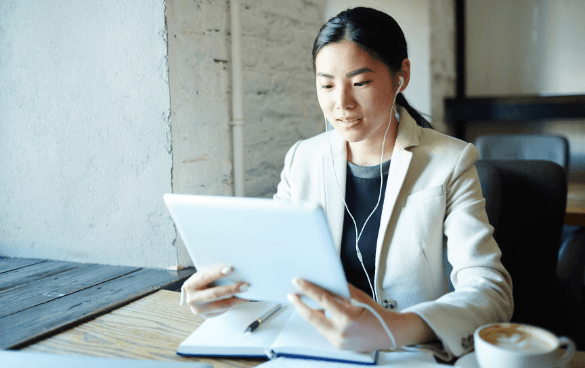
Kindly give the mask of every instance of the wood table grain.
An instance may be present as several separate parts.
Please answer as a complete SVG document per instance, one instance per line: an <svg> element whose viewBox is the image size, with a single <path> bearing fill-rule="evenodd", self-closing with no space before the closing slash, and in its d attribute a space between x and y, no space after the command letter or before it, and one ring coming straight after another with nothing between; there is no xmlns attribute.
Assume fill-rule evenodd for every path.
<svg viewBox="0 0 585 368"><path fill-rule="evenodd" d="M194 272L194 268L175 271L134 267L89 264L49 260L9 258L0 256L0 349L17 349L71 328L134 301L163 288L173 290Z"/></svg>
<svg viewBox="0 0 585 368"><path fill-rule="evenodd" d="M180 292L162 290L71 329L22 349L21 351L69 355L140 359L185 362L207 362L218 368L243 368L254 367L266 361L258 359L226 359L183 357L176 354L177 346L194 331L203 322L203 318L194 315L189 307L179 307ZM574 359L567 368L585 368L585 352L577 352Z"/></svg>
<svg viewBox="0 0 585 368"><path fill-rule="evenodd" d="M266 360L256 359L252 360L236 359L212 359L188 357L183 357L176 354L177 346L185 339L203 322L203 318L193 314L189 307L179 307L180 293L171 291L162 290L71 329L24 348L20 351L87 356L157 360L185 362L192 362L197 361L210 363L217 367L232 367L240 368L257 366Z"/></svg>
<svg viewBox="0 0 585 368"><path fill-rule="evenodd" d="M565 224L570 225L585 225L585 184L574 183L570 183L568 188L567 203L565 222Z"/></svg>

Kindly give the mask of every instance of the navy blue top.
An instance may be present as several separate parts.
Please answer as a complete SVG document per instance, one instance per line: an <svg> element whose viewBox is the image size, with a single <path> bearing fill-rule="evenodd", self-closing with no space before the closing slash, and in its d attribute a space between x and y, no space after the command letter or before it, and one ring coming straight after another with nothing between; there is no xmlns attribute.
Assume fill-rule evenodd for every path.
<svg viewBox="0 0 585 368"><path fill-rule="evenodd" d="M380 166L362 167L349 162L346 180L346 203L357 224L358 232L362 229L364 223L376 205L380 191ZM372 296L372 292L363 268L357 256L356 247L356 232L353 222L346 209L345 213L341 249L341 258L347 281L351 284ZM362 255L364 264L373 286L374 280L376 248L382 210L390 163L390 159L382 164L382 174L384 179L379 206L367 223L359 240L359 248Z"/></svg>

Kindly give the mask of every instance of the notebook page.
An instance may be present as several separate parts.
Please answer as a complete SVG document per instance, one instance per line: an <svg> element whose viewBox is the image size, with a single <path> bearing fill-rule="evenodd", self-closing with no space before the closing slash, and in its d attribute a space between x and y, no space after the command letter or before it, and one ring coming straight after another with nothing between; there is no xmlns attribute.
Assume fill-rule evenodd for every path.
<svg viewBox="0 0 585 368"><path fill-rule="evenodd" d="M359 353L351 351L337 349L310 324L303 319L295 310L272 346L274 352L279 353L313 356L331 359L364 362L375 362L376 352L366 353Z"/></svg>
<svg viewBox="0 0 585 368"><path fill-rule="evenodd" d="M188 355L202 355L241 356L266 356L265 350L269 350L271 346L284 326L292 310L284 306L253 332L244 334L245 329L255 320L275 305L275 303L265 302L250 302L237 305L229 311L219 316L208 319L184 341L179 346L178 353Z"/></svg>

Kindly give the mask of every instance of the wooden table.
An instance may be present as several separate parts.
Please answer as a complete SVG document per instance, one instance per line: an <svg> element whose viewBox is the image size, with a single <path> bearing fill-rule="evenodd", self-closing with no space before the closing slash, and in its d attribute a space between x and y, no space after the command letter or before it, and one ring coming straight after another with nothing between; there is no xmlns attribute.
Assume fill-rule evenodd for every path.
<svg viewBox="0 0 585 368"><path fill-rule="evenodd" d="M570 225L585 225L585 184L571 183L568 188L567 205L565 221L565 224Z"/></svg>
<svg viewBox="0 0 585 368"><path fill-rule="evenodd" d="M181 362L196 361L211 363L214 367L233 368L255 367L265 360L215 359L184 357L179 356L175 353L179 344L203 322L203 318L193 315L189 307L179 307L180 292L162 290L71 329L22 349L22 351L74 355L173 361ZM578 352L568 368L585 367L585 352Z"/></svg>
<svg viewBox="0 0 585 368"><path fill-rule="evenodd" d="M175 290L194 272L194 268L177 271L120 266L113 266L35 259L28 259L0 257L0 349L16 349L65 330L141 298L162 288Z"/></svg>
<svg viewBox="0 0 585 368"><path fill-rule="evenodd" d="M183 357L176 354L177 346L202 323L204 319L193 314L189 307L179 307L180 292L162 290L71 329L24 348L21 351L90 356L188 362L198 361L211 363L216 367L255 367L266 360L222 359L212 359Z"/></svg>

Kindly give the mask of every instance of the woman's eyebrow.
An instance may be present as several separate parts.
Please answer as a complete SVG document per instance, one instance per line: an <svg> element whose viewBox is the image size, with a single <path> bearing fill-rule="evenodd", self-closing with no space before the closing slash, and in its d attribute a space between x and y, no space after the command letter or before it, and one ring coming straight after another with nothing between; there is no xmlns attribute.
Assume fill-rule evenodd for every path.
<svg viewBox="0 0 585 368"><path fill-rule="evenodd" d="M347 73L346 77L349 78L350 78L356 75L369 72L373 72L373 71L365 67Z"/></svg>
<svg viewBox="0 0 585 368"><path fill-rule="evenodd" d="M323 73L320 72L316 74L319 76L323 76L322 77L333 79L333 77L334 76Z"/></svg>
<svg viewBox="0 0 585 368"><path fill-rule="evenodd" d="M373 72L373 71L365 67L358 69L350 72L345 75L347 76L345 77L350 78L356 75L369 72ZM316 75L323 77L332 79L335 78L331 75L320 72Z"/></svg>

